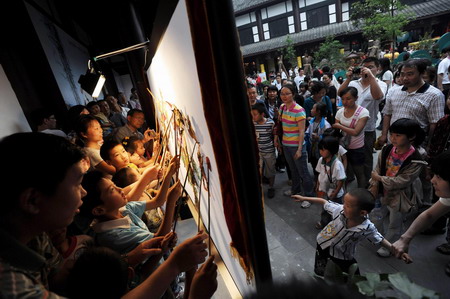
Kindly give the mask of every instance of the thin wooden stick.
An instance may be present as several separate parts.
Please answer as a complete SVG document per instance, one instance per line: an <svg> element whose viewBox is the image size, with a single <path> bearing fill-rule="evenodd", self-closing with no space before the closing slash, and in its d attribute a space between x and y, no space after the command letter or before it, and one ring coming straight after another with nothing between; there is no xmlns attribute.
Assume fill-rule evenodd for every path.
<svg viewBox="0 0 450 299"><path fill-rule="evenodd" d="M174 114L172 112L172 115L167 124L166 128L164 132L164 134L161 140L161 149L160 147L159 152L157 158L155 160L154 165L155 165L158 158L161 153L161 152L163 148L162 143L167 139L165 139L167 135L167 133L170 133L170 130L168 130L168 126L169 126Z"/></svg>
<svg viewBox="0 0 450 299"><path fill-rule="evenodd" d="M208 231L209 237L208 239L209 247L208 253L210 257L211 253L211 232L210 227L211 217L210 210L211 212L210 206L211 202L210 198L211 200L210 192L211 194L210 185L210 179L211 165L210 161L208 157L206 157L206 161L208 170L207 180L208 192Z"/></svg>
<svg viewBox="0 0 450 299"><path fill-rule="evenodd" d="M201 175L199 187L200 189L199 193L198 210L198 220L197 224L198 228L198 233L200 230L201 212L201 201L202 189L203 178L202 174L203 172L201 170ZM203 167L203 164L199 166L202 167Z"/></svg>
<svg viewBox="0 0 450 299"><path fill-rule="evenodd" d="M193 149L189 158L187 166L187 170L185 180L182 186L183 190L183 195L185 192L186 196L187 194L185 187L188 179L190 168L191 170L191 165L190 165L193 158L193 154L194 154L197 143L195 143ZM173 230L175 233L176 226L178 221L178 217L180 212L181 206L181 198L178 200L177 211L175 215L176 218L175 219Z"/></svg>

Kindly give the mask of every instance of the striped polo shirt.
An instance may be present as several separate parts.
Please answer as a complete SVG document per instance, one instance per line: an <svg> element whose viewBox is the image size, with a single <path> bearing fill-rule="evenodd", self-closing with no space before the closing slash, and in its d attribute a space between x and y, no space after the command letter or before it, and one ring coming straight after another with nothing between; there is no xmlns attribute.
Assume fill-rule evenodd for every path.
<svg viewBox="0 0 450 299"><path fill-rule="evenodd" d="M293 104L289 110L286 105L282 104L280 108L282 115L281 119L282 123L283 131L283 135L282 144L285 146L298 147L299 143L299 130L298 121L306 121L306 113L304 108L299 105L296 102L294 106Z"/></svg>
<svg viewBox="0 0 450 299"><path fill-rule="evenodd" d="M275 152L275 150L273 142L273 135L274 121L270 119L267 118L265 123L263 124L259 124L256 122L254 122L255 129L257 137L259 150L262 153L271 153Z"/></svg>

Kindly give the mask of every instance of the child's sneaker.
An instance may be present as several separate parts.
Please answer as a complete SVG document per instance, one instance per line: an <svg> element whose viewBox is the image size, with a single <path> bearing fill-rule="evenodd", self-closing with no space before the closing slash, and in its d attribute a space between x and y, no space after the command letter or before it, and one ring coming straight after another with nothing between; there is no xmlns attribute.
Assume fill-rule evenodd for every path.
<svg viewBox="0 0 450 299"><path fill-rule="evenodd" d="M289 198L292 194L291 190L287 190L282 193L286 196L289 196Z"/></svg>
<svg viewBox="0 0 450 299"><path fill-rule="evenodd" d="M269 198L273 198L275 194L275 189L273 188L269 188L268 191L268 196Z"/></svg>
<svg viewBox="0 0 450 299"><path fill-rule="evenodd" d="M377 251L377 255L381 257L387 257L391 256L391 254L389 250L383 247L380 247Z"/></svg>
<svg viewBox="0 0 450 299"><path fill-rule="evenodd" d="M301 203L301 207L304 208L309 208L311 205L312 204L308 201L304 201Z"/></svg>

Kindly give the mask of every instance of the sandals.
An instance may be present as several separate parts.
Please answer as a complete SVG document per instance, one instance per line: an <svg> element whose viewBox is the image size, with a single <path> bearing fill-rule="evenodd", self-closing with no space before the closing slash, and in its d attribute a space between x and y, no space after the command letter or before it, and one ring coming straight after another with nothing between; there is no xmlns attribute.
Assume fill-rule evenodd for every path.
<svg viewBox="0 0 450 299"><path fill-rule="evenodd" d="M436 250L441 253L446 255L450 255L450 243L446 243L442 244L436 247Z"/></svg>

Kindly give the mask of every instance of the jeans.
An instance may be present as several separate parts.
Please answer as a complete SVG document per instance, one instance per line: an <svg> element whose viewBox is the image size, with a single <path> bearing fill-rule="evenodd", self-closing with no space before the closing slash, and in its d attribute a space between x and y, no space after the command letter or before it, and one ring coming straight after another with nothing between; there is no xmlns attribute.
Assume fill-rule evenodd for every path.
<svg viewBox="0 0 450 299"><path fill-rule="evenodd" d="M389 206L382 205L383 220L382 224L384 233L383 234L386 239L387 240L392 243L398 240L403 232L403 213L397 210L399 208L394 209Z"/></svg>
<svg viewBox="0 0 450 299"><path fill-rule="evenodd" d="M292 194L296 194L301 193L307 196L314 196L313 189L314 184L311 176L308 169L307 154L306 148L304 146L302 152L302 156L298 159L294 161L294 156L298 148L294 147L283 146L283 151L288 165L291 171L292 181L292 186L291 190Z"/></svg>

